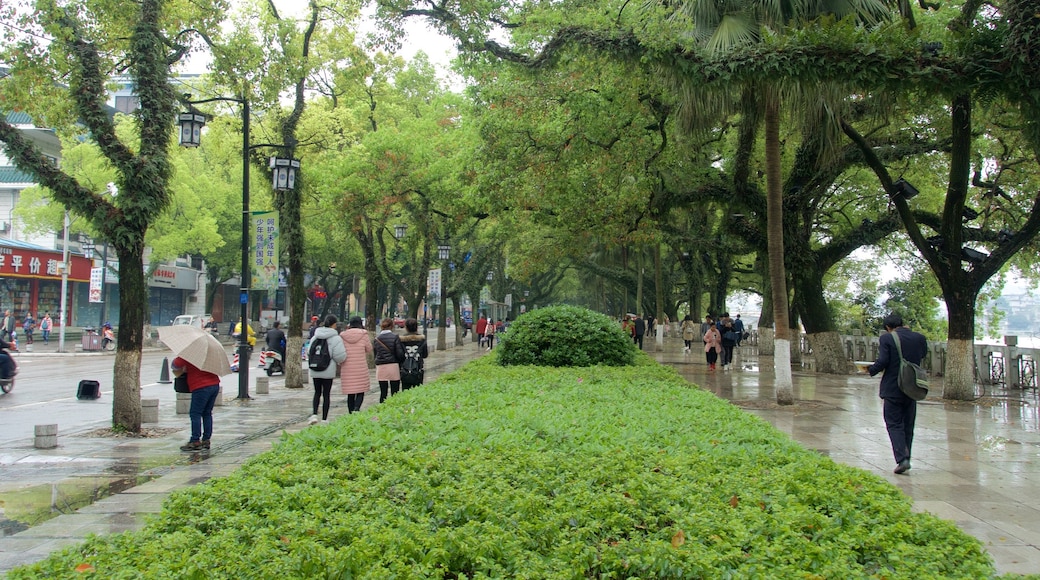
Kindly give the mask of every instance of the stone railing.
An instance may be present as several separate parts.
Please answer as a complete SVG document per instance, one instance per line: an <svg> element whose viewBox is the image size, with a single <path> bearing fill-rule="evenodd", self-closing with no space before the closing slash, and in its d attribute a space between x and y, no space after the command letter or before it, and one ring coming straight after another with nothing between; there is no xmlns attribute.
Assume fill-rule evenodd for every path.
<svg viewBox="0 0 1040 580"><path fill-rule="evenodd" d="M1040 358L1040 349L1019 347L1017 336L1005 336L1003 345L975 343L973 347L975 363L975 373L977 382L984 384L992 384L1020 388L1037 388L1037 362ZM873 361L877 359L879 338L875 336L851 335L842 335L842 340L848 361ZM928 353L921 365L936 376L944 376L947 353L945 341L929 341ZM801 342L803 354L811 354L807 339L803 334Z"/></svg>

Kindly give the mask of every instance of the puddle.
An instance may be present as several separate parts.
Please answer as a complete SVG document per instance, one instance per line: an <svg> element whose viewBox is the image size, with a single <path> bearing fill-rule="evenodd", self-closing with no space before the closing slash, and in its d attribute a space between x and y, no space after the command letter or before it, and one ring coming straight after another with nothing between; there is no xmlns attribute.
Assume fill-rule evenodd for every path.
<svg viewBox="0 0 1040 580"><path fill-rule="evenodd" d="M980 449L982 450L998 452L1000 451L1004 451L1006 447L1009 443L1014 443L1013 441L1007 438L999 436L990 435L982 439L980 443Z"/></svg>
<svg viewBox="0 0 1040 580"><path fill-rule="evenodd" d="M4 508L0 518L0 535L6 536L14 534L58 516L70 513L108 497L157 478L160 475L146 474L136 474L128 476L123 475L76 477L72 477L55 484L40 484L6 492L0 495L0 504Z"/></svg>

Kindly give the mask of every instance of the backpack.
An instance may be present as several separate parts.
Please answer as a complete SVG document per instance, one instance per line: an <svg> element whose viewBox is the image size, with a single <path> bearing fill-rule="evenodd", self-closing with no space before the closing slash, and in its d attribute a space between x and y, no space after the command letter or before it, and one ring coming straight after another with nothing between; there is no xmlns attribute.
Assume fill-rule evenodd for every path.
<svg viewBox="0 0 1040 580"><path fill-rule="evenodd" d="M312 340L307 356L309 369L315 371L323 371L328 368L332 360L327 339L321 338Z"/></svg>
<svg viewBox="0 0 1040 580"><path fill-rule="evenodd" d="M413 386L422 384L424 372L419 350L419 345L405 345L405 357L400 367L401 380L404 385Z"/></svg>

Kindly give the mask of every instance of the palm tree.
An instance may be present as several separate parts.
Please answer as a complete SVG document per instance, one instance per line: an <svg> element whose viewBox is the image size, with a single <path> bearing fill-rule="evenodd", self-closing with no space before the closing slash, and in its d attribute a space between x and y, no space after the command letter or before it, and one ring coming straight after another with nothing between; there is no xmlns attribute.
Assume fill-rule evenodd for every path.
<svg viewBox="0 0 1040 580"><path fill-rule="evenodd" d="M685 0L678 4L673 18L691 19L695 34L709 53L717 54L758 42L764 29L777 30L807 25L823 15L837 18L854 17L867 24L877 23L891 16L886 0L837 0L824 4L802 0L750 0L727 2L717 2L710 0ZM790 361L791 336L784 252L780 134L781 86L767 83L760 86L763 109L766 172L768 261L774 323L774 366L776 374L777 402L782 405L793 403ZM699 91L682 91L685 97L702 97ZM696 107L693 102L686 102L684 108L689 111Z"/></svg>

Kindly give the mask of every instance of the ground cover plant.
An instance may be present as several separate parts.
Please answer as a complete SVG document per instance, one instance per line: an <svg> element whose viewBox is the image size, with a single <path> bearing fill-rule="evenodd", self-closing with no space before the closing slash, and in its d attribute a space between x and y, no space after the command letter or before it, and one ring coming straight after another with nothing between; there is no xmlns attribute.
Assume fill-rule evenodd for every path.
<svg viewBox="0 0 1040 580"><path fill-rule="evenodd" d="M770 425L686 383L670 368L654 365L552 369L527 366L501 367L488 356L432 383L391 398L386 404L293 434L231 475L174 494L142 531L92 539L36 564L10 572L8 578L402 578L988 578L995 572L979 542L938 517L911 512L910 500L881 478L806 450Z"/></svg>
<svg viewBox="0 0 1040 580"><path fill-rule="evenodd" d="M504 365L536 365L552 367L580 367L596 365L623 366L634 364L635 350L632 339L621 328L618 322L605 315L583 308L561 305L541 308L524 313L513 322L497 348L499 362Z"/></svg>

